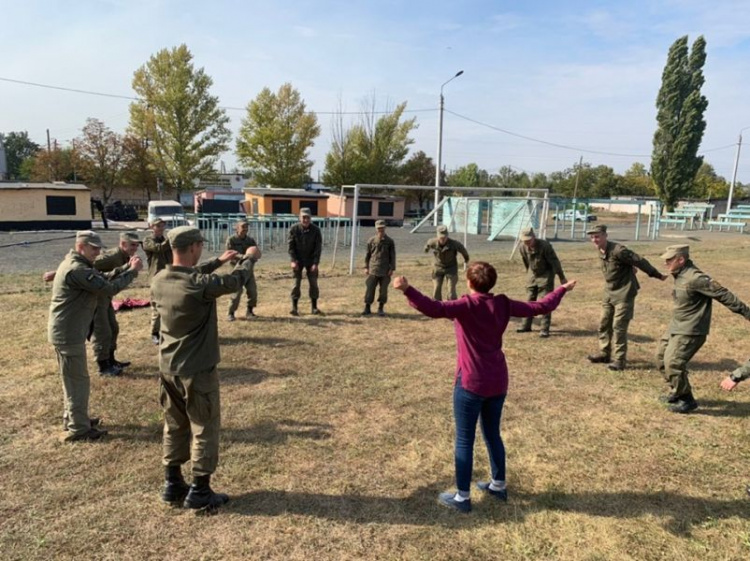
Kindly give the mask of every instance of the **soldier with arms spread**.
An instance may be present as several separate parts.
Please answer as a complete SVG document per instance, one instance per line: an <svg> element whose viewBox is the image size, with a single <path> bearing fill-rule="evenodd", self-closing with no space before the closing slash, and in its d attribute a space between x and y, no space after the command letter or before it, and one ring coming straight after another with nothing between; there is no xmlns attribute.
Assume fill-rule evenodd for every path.
<svg viewBox="0 0 750 561"><path fill-rule="evenodd" d="M371 305L374 301L376 288L379 287L378 316L385 316L384 306L387 302L388 294L388 286L392 275L396 268L396 253L394 240L385 234L386 224L384 220L379 220L375 223L377 234L368 240L365 261L366 286L365 305L362 315L367 316L371 315Z"/></svg>
<svg viewBox="0 0 750 561"><path fill-rule="evenodd" d="M694 398L688 378L687 364L702 346L705 342L710 328L712 301L716 300L734 312L750 320L750 308L719 283L698 269L690 259L688 245L669 246L662 256L670 273L674 278L673 300L674 304L672 321L661 339L657 355L658 364L671 388L671 393L661 399L670 404L670 411L678 413L687 413L696 409L699 405Z"/></svg>
<svg viewBox="0 0 750 561"><path fill-rule="evenodd" d="M168 241L164 234L166 224L163 219L157 217L151 221L151 232L145 235L143 241L143 248L147 258L149 282L153 280L154 276L168 264L172 264L172 251ZM160 321L158 313L153 302L151 302L152 313L151 316L151 334L152 342L157 345L159 344Z"/></svg>
<svg viewBox="0 0 750 561"><path fill-rule="evenodd" d="M93 318L99 296L111 297L132 282L142 268L142 263L138 257L130 257L128 269L110 282L92 266L103 245L100 237L92 231L79 231L76 236L75 246L61 263L54 275L48 327L48 340L55 348L61 375L64 395L64 430L69 432L66 441L97 440L108 432L94 428L100 423L98 418L89 418L90 381L87 366L85 343L88 330Z"/></svg>
<svg viewBox="0 0 750 561"><path fill-rule="evenodd" d="M432 273L433 285L433 300L442 301L442 287L445 278L449 280L448 300L457 300L456 286L458 279L458 254L462 255L465 265L469 260L469 254L465 247L458 241L448 237L448 227L440 224L437 228L437 237L429 239L424 248L425 253L432 251L434 256L434 261Z"/></svg>
<svg viewBox="0 0 750 561"><path fill-rule="evenodd" d="M99 299L94 317L92 339L92 344L99 368L99 373L104 376L119 376L123 369L130 365L130 362L119 362L115 357L119 332L119 326L112 303L111 295L101 294ZM128 269L130 260L136 253L139 246L139 239L137 234L133 232L123 232L120 236L118 247L106 251L99 255L94 262L94 267L101 272L108 273L110 278L115 278Z"/></svg>
<svg viewBox="0 0 750 561"><path fill-rule="evenodd" d="M173 263L157 274L151 285L151 294L161 318L160 367L161 402L164 413L163 460L166 481L162 494L163 502L210 514L229 500L227 495L214 492L210 486L210 479L218 464L220 423L220 401L217 365L220 361L216 301L222 295L235 293L245 285L251 264L249 258L243 256L230 274L218 275L212 273L226 262L239 257L235 251L228 250L218 258L198 266L204 241L199 229L187 225L170 230L168 236L173 252ZM183 478L181 465L192 459L193 484L189 487Z"/></svg>
<svg viewBox="0 0 750 561"><path fill-rule="evenodd" d="M634 312L635 299L640 286L636 278L635 269L640 269L649 276L664 281L667 277L654 268L648 261L622 245L608 240L606 225L598 225L587 231L590 240L598 250L605 282L600 321L598 331L600 352L596 354L588 356L588 360L594 363L609 363L608 368L615 371L624 370L626 366L627 342L627 331Z"/></svg>
<svg viewBox="0 0 750 561"><path fill-rule="evenodd" d="M235 224L235 234L227 238L225 249L236 251L239 255L243 256L247 253L249 248L253 248L252 254L251 265L260 259L261 252L253 238L248 235L249 226L247 221L241 220ZM257 305L257 287L253 267L249 272L248 279L244 287L247 296L246 313L246 319L250 319L256 317L253 310ZM230 300L227 318L228 321L235 321L235 313L239 306L242 293L241 288ZM232 260L232 264L236 264L236 260Z"/></svg>
<svg viewBox="0 0 750 561"><path fill-rule="evenodd" d="M521 234L520 254L528 275L527 282L527 301L534 301L545 296L554 290L554 276L558 276L561 284L565 284L567 281L559 260L551 244L547 241L536 238L533 228L526 228ZM551 314L545 314L542 318L540 337L544 338L548 337L551 323ZM531 331L532 318L528 317L523 320L521 327L516 330L521 333Z"/></svg>

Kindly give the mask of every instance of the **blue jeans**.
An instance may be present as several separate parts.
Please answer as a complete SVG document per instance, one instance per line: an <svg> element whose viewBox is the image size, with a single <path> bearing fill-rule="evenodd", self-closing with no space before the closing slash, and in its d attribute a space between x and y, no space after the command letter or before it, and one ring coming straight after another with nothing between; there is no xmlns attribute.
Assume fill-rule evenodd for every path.
<svg viewBox="0 0 750 561"><path fill-rule="evenodd" d="M456 486L459 491L469 492L470 488L473 464L473 452L477 420L481 418L481 427L488 453L491 467L492 479L505 481L505 450L500 434L500 423L506 394L487 398L477 395L462 388L460 376L454 388L453 400L456 429L455 456Z"/></svg>

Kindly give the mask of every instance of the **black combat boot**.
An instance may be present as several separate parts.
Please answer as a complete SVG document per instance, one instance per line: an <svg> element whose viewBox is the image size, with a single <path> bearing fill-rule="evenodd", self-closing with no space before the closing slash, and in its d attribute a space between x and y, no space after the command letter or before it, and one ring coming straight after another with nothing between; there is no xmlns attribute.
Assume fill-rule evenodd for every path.
<svg viewBox="0 0 750 561"><path fill-rule="evenodd" d="M246 311L246 319L248 319L256 317L253 310L255 309L252 307L248 307Z"/></svg>
<svg viewBox="0 0 750 561"><path fill-rule="evenodd" d="M311 313L314 315L317 315L321 313L317 307L317 299L312 299Z"/></svg>
<svg viewBox="0 0 750 561"><path fill-rule="evenodd" d="M113 365L121 369L122 370L131 365L131 362L127 361L125 362L121 362L115 359L115 351L110 352L110 360Z"/></svg>
<svg viewBox="0 0 750 561"><path fill-rule="evenodd" d="M363 316L367 316L371 315L371 305L369 304L365 304L364 309L361 315Z"/></svg>
<svg viewBox="0 0 750 561"><path fill-rule="evenodd" d="M290 312L291 315L295 316L299 316L298 307L298 300L300 299L294 298L292 300L292 308Z"/></svg>
<svg viewBox="0 0 750 561"><path fill-rule="evenodd" d="M206 515L215 514L219 508L229 501L228 495L221 493L215 493L210 487L210 475L204 476L195 476L193 482L185 499L183 505L184 508L195 510L198 515Z"/></svg>
<svg viewBox="0 0 750 561"><path fill-rule="evenodd" d="M165 482L161 497L162 501L172 506L180 506L183 502L188 494L190 487L184 480L180 466L167 466L165 469Z"/></svg>
<svg viewBox="0 0 750 561"><path fill-rule="evenodd" d="M107 359L108 360L98 360L97 362L99 369L99 374L102 376L114 377L118 376L122 373L122 369L113 364L111 360Z"/></svg>
<svg viewBox="0 0 750 561"><path fill-rule="evenodd" d="M381 303L378 307L377 315L381 317L385 316L384 306L385 305Z"/></svg>

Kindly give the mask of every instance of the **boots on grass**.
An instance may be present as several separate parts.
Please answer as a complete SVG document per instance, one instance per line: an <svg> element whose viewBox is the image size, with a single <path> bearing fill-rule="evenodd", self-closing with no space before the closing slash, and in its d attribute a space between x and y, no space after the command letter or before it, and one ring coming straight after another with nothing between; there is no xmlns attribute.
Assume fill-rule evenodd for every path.
<svg viewBox="0 0 750 561"><path fill-rule="evenodd" d="M210 474L203 476L195 476L183 504L184 508L195 510L197 515L203 514L208 515L217 513L218 509L229 501L228 495L221 493L215 493L210 487Z"/></svg>

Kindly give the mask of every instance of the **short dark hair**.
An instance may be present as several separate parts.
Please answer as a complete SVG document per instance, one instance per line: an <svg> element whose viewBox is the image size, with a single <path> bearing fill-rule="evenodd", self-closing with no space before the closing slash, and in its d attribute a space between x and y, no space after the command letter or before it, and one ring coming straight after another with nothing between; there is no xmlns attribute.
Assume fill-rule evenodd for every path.
<svg viewBox="0 0 750 561"><path fill-rule="evenodd" d="M495 285L497 280L497 273L494 267L486 262L478 261L470 263L466 272L466 277L475 291L482 293L489 293Z"/></svg>

